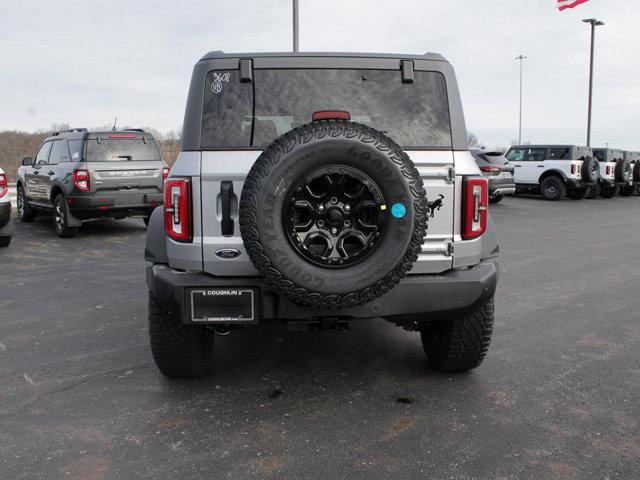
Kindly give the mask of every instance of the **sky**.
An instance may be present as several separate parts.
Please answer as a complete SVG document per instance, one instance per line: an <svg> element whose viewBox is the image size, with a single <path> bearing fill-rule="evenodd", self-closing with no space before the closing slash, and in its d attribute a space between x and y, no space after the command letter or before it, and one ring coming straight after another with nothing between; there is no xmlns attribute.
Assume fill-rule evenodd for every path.
<svg viewBox="0 0 640 480"><path fill-rule="evenodd" d="M553 0L300 0L300 50L399 53L438 52L447 58L456 70L468 127L488 146L507 146L518 137L519 68L515 56L525 54L524 74L523 141L535 143L586 143L590 27L580 21L593 16L607 23L596 30L596 45L592 144L640 150L640 2L636 0L592 0L572 10L559 13ZM210 0L206 1L120 0L101 1L81 0L0 0L0 130L13 129L32 131L44 129L57 122L75 126L109 125L117 115L119 125L151 127L163 131L180 128L193 64L208 51L244 52L292 50L291 0Z"/></svg>

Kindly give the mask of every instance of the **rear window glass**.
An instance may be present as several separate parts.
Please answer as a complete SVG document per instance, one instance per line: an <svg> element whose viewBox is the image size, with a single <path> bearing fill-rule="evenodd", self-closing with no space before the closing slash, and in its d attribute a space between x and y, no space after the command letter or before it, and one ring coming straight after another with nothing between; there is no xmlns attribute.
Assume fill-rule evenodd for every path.
<svg viewBox="0 0 640 480"><path fill-rule="evenodd" d="M563 159L571 159L571 148L567 147L556 147L550 149L550 154L549 152L550 159L560 160Z"/></svg>
<svg viewBox="0 0 640 480"><path fill-rule="evenodd" d="M501 153L499 152L485 152L483 156L486 161L492 164L497 165L502 165L508 162L507 158Z"/></svg>
<svg viewBox="0 0 640 480"><path fill-rule="evenodd" d="M240 82L238 71L215 71L208 74L203 110L202 148L262 148L287 131L311 121L314 112L325 110L341 110L350 112L352 121L365 124L384 132L404 148L451 148L452 142L448 100L444 76L437 72L414 72L414 83L402 83L401 72L394 70L305 69L261 70L256 69L253 82Z"/></svg>
<svg viewBox="0 0 640 480"><path fill-rule="evenodd" d="M77 162L78 161L82 161L83 157L83 153L84 141L82 140L69 140L68 144L71 157L71 161Z"/></svg>
<svg viewBox="0 0 640 480"><path fill-rule="evenodd" d="M141 139L100 139L100 143L95 139L86 139L86 161L92 162L105 161L127 161L150 160L160 160L159 152L154 139L147 139L146 142Z"/></svg>

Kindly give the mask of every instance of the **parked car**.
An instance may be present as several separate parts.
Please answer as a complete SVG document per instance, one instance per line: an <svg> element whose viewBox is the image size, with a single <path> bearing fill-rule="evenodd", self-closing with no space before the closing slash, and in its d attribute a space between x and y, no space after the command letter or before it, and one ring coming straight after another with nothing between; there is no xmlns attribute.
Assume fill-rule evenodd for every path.
<svg viewBox="0 0 640 480"><path fill-rule="evenodd" d="M505 195L512 195L515 191L516 186L514 182L514 167L510 165L503 153L498 151L490 151L479 149L469 149L482 173L489 180L489 199L490 203L497 203L501 201Z"/></svg>
<svg viewBox="0 0 640 480"><path fill-rule="evenodd" d="M634 194L639 192L640 186L640 152L636 151L624 151L624 159L629 161L631 170L631 180L632 184L622 187L621 191L621 195L626 196L630 196Z"/></svg>
<svg viewBox="0 0 640 480"><path fill-rule="evenodd" d="M381 317L406 329L419 331L428 360L437 368L451 372L478 367L488 349L493 325L498 246L495 230L488 213L488 185L469 152L461 103L453 68L441 55L394 55L323 53L226 54L214 51L204 56L194 68L186 109L181 152L165 184L165 206L154 211L149 225L145 252L148 266L150 346L160 372L173 378L201 375L212 369L213 331L226 333L241 326L280 323L287 328L340 329L361 318Z"/></svg>
<svg viewBox="0 0 640 480"><path fill-rule="evenodd" d="M600 196L607 198L613 197L617 195L623 190L633 187L632 168L629 160L624 158L623 151L618 149L600 148L593 148L594 155L600 162L604 162L608 164L614 165L614 184L610 187L601 189Z"/></svg>
<svg viewBox="0 0 640 480"><path fill-rule="evenodd" d="M596 187L599 177L599 163L592 155L591 148L572 145L515 145L510 148L505 156L514 168L514 178L517 188L516 193L541 193L545 199L556 201L563 198L565 194L571 198L577 200L585 198L589 192L589 187Z"/></svg>
<svg viewBox="0 0 640 480"><path fill-rule="evenodd" d="M54 133L43 142L34 157L25 157L18 171L17 188L18 216L25 222L33 221L38 211L53 212L56 233L61 237L73 237L83 221L105 218L122 219L129 216L142 216L146 224L153 209L162 203L163 180L168 175L169 169L162 161L153 136L149 133L139 129L91 132L84 128L77 128Z"/></svg>
<svg viewBox="0 0 640 480"><path fill-rule="evenodd" d="M11 217L12 206L11 205L8 186L8 178L2 168L0 168L0 247L6 247L10 245L14 231L14 226Z"/></svg>

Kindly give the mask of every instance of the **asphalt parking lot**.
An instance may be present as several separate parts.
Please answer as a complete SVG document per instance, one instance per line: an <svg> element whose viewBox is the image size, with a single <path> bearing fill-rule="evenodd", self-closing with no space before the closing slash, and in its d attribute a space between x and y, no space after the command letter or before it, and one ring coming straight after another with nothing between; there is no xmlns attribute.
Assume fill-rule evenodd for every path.
<svg viewBox="0 0 640 480"><path fill-rule="evenodd" d="M170 381L157 372L148 347L143 249L146 231L141 220L107 221L85 225L74 240L56 238L50 218L39 218L32 224L18 224L13 244L0 255L0 478L126 479L131 478L293 478L578 479L640 478L640 257L638 253L640 198L604 200L547 202L537 198L508 198L491 210L501 239L501 278L497 295L495 332L489 355L480 369L461 375L444 375L429 368L417 336L378 319L352 325L351 332L291 333L275 328L246 330L216 338L216 372L205 379Z"/></svg>

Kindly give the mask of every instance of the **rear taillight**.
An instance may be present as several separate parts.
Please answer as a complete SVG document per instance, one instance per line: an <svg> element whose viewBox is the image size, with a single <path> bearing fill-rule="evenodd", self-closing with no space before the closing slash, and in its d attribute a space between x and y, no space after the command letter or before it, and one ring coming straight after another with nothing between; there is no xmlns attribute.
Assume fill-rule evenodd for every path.
<svg viewBox="0 0 640 480"><path fill-rule="evenodd" d="M480 169L481 171L486 172L496 173L501 171L501 167L491 166L481 166Z"/></svg>
<svg viewBox="0 0 640 480"><path fill-rule="evenodd" d="M163 181L167 178L170 172L170 169L167 167L163 167L162 170L162 177Z"/></svg>
<svg viewBox="0 0 640 480"><path fill-rule="evenodd" d="M486 228L488 211L488 183L485 178L477 177L465 177L463 183L463 207L464 209L462 222L462 239L471 239L479 237L485 232Z"/></svg>
<svg viewBox="0 0 640 480"><path fill-rule="evenodd" d="M577 164L572 164L571 167L571 174L580 174L581 170L581 166Z"/></svg>
<svg viewBox="0 0 640 480"><path fill-rule="evenodd" d="M90 187L90 180L89 171L84 169L76 169L73 174L74 184L76 188L82 191L89 191Z"/></svg>
<svg viewBox="0 0 640 480"><path fill-rule="evenodd" d="M191 216L190 187L190 180L182 178L168 178L164 184L164 208L165 230L167 235L174 240L182 242L188 242L192 241Z"/></svg>
<svg viewBox="0 0 640 480"><path fill-rule="evenodd" d="M1 197L6 193L8 188L8 184L6 175L2 173L1 175L0 173L0 197Z"/></svg>
<svg viewBox="0 0 640 480"><path fill-rule="evenodd" d="M606 175L610 175L612 174L614 169L613 170L613 166L606 166Z"/></svg>

